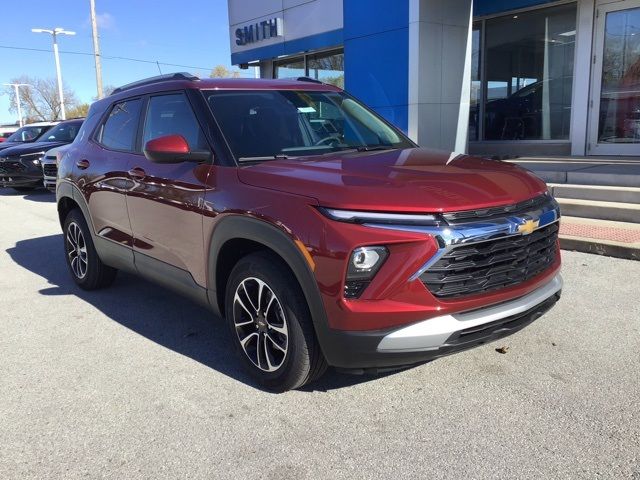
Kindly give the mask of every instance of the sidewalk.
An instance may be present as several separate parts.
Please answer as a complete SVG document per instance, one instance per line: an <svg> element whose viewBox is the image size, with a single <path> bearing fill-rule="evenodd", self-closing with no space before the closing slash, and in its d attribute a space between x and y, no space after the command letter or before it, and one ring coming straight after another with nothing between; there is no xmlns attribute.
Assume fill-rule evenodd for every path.
<svg viewBox="0 0 640 480"><path fill-rule="evenodd" d="M560 235L561 248L565 250L571 250L629 259L640 260L640 224L636 224L565 216L561 218Z"/></svg>

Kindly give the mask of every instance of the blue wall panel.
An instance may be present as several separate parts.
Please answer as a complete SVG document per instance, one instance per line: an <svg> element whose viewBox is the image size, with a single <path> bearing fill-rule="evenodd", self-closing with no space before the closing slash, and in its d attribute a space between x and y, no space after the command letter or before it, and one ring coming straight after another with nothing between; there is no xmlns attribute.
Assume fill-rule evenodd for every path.
<svg viewBox="0 0 640 480"><path fill-rule="evenodd" d="M404 28L408 27L409 15L409 0L343 0L343 9L344 33L345 39L360 37L373 34L377 34L386 31Z"/></svg>
<svg viewBox="0 0 640 480"><path fill-rule="evenodd" d="M356 97L363 101L394 124L406 131L408 126L408 92L409 0L395 0L393 7L389 9L389 2L384 0L344 0L344 23L345 73L345 88Z"/></svg>
<svg viewBox="0 0 640 480"><path fill-rule="evenodd" d="M555 0L474 0L474 16L481 16L494 14L498 14L502 12L508 11L540 5L547 3L551 3Z"/></svg>

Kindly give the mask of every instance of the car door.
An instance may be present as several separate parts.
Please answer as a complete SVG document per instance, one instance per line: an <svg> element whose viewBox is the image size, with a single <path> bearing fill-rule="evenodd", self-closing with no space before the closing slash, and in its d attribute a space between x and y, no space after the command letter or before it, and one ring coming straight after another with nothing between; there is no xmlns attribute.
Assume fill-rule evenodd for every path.
<svg viewBox="0 0 640 480"><path fill-rule="evenodd" d="M194 282L202 287L206 286L202 213L201 208L206 188L206 180L211 168L211 162L195 162L185 161L173 164L155 163L142 156L137 156L129 171L134 183L127 195L127 203L133 234L133 247L136 266L139 272L155 278L171 276L182 285ZM185 92L171 92L149 96L141 135L141 146L145 145L148 141L169 135L182 135L189 145L190 151L212 152Z"/></svg>
<svg viewBox="0 0 640 480"><path fill-rule="evenodd" d="M133 266L133 255L131 250L133 239L126 203L126 194L132 185L128 172L132 157L136 157L135 150L143 101L140 97L116 102L99 124L93 139L85 143L86 148L76 152L74 169L78 185L88 207L95 232L99 239L106 239L125 248L115 255L122 255L125 262ZM106 244L108 248L114 244Z"/></svg>

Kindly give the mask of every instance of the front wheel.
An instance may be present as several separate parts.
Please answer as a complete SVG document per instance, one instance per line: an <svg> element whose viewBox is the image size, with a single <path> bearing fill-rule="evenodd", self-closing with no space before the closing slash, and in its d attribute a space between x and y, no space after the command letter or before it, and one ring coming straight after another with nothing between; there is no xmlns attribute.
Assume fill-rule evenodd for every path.
<svg viewBox="0 0 640 480"><path fill-rule="evenodd" d="M115 279L117 270L104 264L99 257L96 250L88 227L83 215L79 210L75 209L68 214L65 220L63 228L66 262L70 272L76 284L85 290L93 290L109 286Z"/></svg>
<svg viewBox="0 0 640 480"><path fill-rule="evenodd" d="M277 257L264 253L255 253L241 259L231 273L226 290L225 315L238 355L250 374L265 388L275 391L283 391L298 388L321 375L327 367L317 342L309 310L300 287L286 267Z"/></svg>

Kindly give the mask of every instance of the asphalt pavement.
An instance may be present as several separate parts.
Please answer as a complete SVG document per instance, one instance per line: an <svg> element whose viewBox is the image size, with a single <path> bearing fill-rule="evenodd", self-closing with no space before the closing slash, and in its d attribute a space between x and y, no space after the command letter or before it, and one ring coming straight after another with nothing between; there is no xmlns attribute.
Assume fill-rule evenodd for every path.
<svg viewBox="0 0 640 480"><path fill-rule="evenodd" d="M131 275L120 275L111 289L87 293L76 288L67 272L53 195L44 191L23 195L0 189L0 479L98 478L119 479L320 479L623 478L640 479L640 262L564 251L565 287L562 300L552 311L521 332L507 339L398 373L377 377L350 376L330 371L319 382L302 390L276 395L257 389L238 366L220 319L183 298Z"/></svg>

